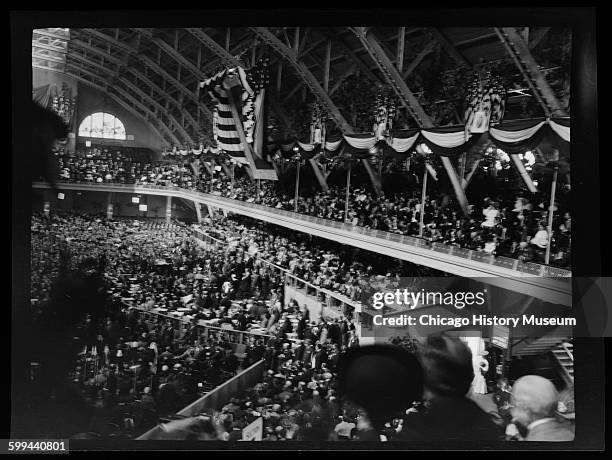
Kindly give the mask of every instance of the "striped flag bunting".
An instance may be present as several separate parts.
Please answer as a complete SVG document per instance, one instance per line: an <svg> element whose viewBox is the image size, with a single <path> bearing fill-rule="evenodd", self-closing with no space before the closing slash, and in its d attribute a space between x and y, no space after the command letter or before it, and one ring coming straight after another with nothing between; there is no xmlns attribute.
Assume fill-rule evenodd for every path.
<svg viewBox="0 0 612 460"><path fill-rule="evenodd" d="M213 114L213 135L219 149L224 152L238 164L248 164L244 149L237 131L235 121L232 114L226 89L224 83L228 77L237 77L240 84L240 98L242 106L242 119L245 136L248 143L254 144L256 133L256 124L263 124L263 101L261 97L262 93L256 94L253 88L254 84L242 67L227 69L200 83L200 87L207 91L217 104ZM252 173L254 178L272 180L278 180L273 166L260 158L255 158L255 169Z"/></svg>

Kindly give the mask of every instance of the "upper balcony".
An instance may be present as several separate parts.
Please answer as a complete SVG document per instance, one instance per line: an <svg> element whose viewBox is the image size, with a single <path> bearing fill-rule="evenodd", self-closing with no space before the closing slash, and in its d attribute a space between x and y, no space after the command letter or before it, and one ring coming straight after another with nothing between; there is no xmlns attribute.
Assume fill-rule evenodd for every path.
<svg viewBox="0 0 612 460"><path fill-rule="evenodd" d="M99 184L69 183L58 183L58 189L72 190L171 196L246 216L341 243L400 259L462 277L475 278L486 278L485 282L491 285L532 296L547 302L570 306L572 302L571 271L539 264L521 262L515 259L494 256L479 252L436 243L432 244L422 239L343 223L300 214L293 212L175 187L148 186L103 183ZM49 184L38 182L32 184L35 189L51 189Z"/></svg>

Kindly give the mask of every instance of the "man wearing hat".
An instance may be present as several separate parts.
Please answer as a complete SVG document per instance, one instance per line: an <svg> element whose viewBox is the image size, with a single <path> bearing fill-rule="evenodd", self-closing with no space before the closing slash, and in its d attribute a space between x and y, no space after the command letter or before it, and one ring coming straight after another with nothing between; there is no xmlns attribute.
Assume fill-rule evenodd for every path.
<svg viewBox="0 0 612 460"><path fill-rule="evenodd" d="M316 344L315 352L311 358L311 367L316 370L320 370L323 364L328 362L328 356L321 344Z"/></svg>

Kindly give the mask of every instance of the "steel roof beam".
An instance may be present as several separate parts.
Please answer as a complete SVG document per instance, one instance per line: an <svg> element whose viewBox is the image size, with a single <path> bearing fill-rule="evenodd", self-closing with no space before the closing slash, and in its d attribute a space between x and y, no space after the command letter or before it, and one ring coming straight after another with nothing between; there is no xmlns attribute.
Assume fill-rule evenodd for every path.
<svg viewBox="0 0 612 460"><path fill-rule="evenodd" d="M449 55L458 63L466 66L471 68L472 64L460 53L446 36L436 28L431 28L427 30L429 30L442 46Z"/></svg>
<svg viewBox="0 0 612 460"><path fill-rule="evenodd" d="M284 44L273 34L267 28L257 27L249 28L258 35L264 42L270 46L287 61L288 61L304 82L318 101L325 107L328 113L342 132L349 133L353 131L353 129L342 115L327 93L323 89L319 83L306 66L298 61L296 53Z"/></svg>
<svg viewBox="0 0 612 460"><path fill-rule="evenodd" d="M234 57L230 53L207 34L198 28L185 28L191 34L218 57L220 58L223 64L232 67L241 66L242 64L239 60Z"/></svg>
<svg viewBox="0 0 612 460"><path fill-rule="evenodd" d="M179 81L170 75L152 60L149 57L139 54L136 49L131 46L114 39L105 34L99 32L93 29L81 29L102 40L114 45L123 50L138 61L142 62L167 81L190 98L202 111L208 119L208 120L212 125L212 115L208 107L200 102L194 92L191 91Z"/></svg>
<svg viewBox="0 0 612 460"><path fill-rule="evenodd" d="M126 100L121 100L118 96L108 91L108 86L106 87L97 84L77 75L71 73L69 74L89 85L103 92L112 98L116 102L131 113L136 115L146 123L151 128L156 132L157 135L169 145L171 144L155 127L146 116L144 116L137 111L134 107L138 107L149 115L152 115L150 111L132 98L129 94L121 94ZM160 120L153 116L153 119L156 120L165 133L174 143L178 144L180 143L176 137L168 127L163 124ZM66 66L73 68L76 72L81 72L94 78L102 80L102 79L99 75L70 63ZM132 106L126 103L126 101L132 102Z"/></svg>
<svg viewBox="0 0 612 460"><path fill-rule="evenodd" d="M516 66L521 72L538 100L547 117L551 116L567 116L567 112L562 107L560 103L532 55L527 45L515 28L495 28L495 30L508 53L514 61Z"/></svg>
<svg viewBox="0 0 612 460"><path fill-rule="evenodd" d="M376 63L383 74L384 78L394 91L402 103L408 110L416 122L419 127L425 128L434 127L433 123L423 109L415 96L406 85L402 76L384 51L376 37L372 33L368 33L363 27L355 27L354 31L361 42L372 58Z"/></svg>
<svg viewBox="0 0 612 460"><path fill-rule="evenodd" d="M185 130L175 117L149 96L144 93L124 77L121 76L110 68L89 59L77 53L71 53L68 55L71 59L75 59L94 67L105 73L109 79L115 78L127 85L127 84L131 85L135 88L134 92L138 92L141 97L145 99L150 103L161 108L177 127L186 141L194 143L192 138ZM197 133L198 124L189 116L195 129ZM170 98L174 103L180 109L179 103L173 99ZM126 70L133 70L129 67L126 67ZM135 75L138 72L134 71Z"/></svg>

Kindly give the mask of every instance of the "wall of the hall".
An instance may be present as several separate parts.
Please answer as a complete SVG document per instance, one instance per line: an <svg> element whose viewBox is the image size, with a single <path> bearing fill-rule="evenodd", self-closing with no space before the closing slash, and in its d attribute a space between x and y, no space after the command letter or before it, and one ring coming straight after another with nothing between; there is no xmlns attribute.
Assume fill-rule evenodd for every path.
<svg viewBox="0 0 612 460"><path fill-rule="evenodd" d="M81 122L89 115L96 112L104 112L112 114L119 118L125 126L126 134L134 136L134 140L92 139L95 144L128 147L148 148L159 153L164 145L164 141L148 123L124 108L102 92L96 89L81 83L69 75L58 72L32 68L32 87L37 88L49 84L55 84L59 90L64 82L71 88L72 92L77 98L77 105L74 117L75 121L71 129L75 136L77 144L83 143L87 138L78 138L78 128Z"/></svg>
<svg viewBox="0 0 612 460"><path fill-rule="evenodd" d="M133 140L94 139L92 140L98 144L129 147L143 147L148 148L156 152L160 151L164 144L162 138L142 119L132 114L102 92L96 89L80 83L79 88L79 99L77 104L76 123L76 129L86 117L96 112L104 112L112 114L119 118L125 126L127 136L135 136ZM78 142L89 138L77 138Z"/></svg>
<svg viewBox="0 0 612 460"><path fill-rule="evenodd" d="M91 214L106 214L109 197L109 192L62 190L64 196L63 200L58 198L58 193L51 190L33 189L32 194L32 212L43 212L45 202L49 202L51 212L83 212ZM113 193L110 197L110 201L113 205L113 216L118 217L139 217L163 219L166 217L166 196L126 193ZM193 202L178 198L172 198L172 217L185 222L196 222L197 216ZM139 212L139 204L147 204L147 212ZM139 196L141 201L137 204L132 202L132 196Z"/></svg>

